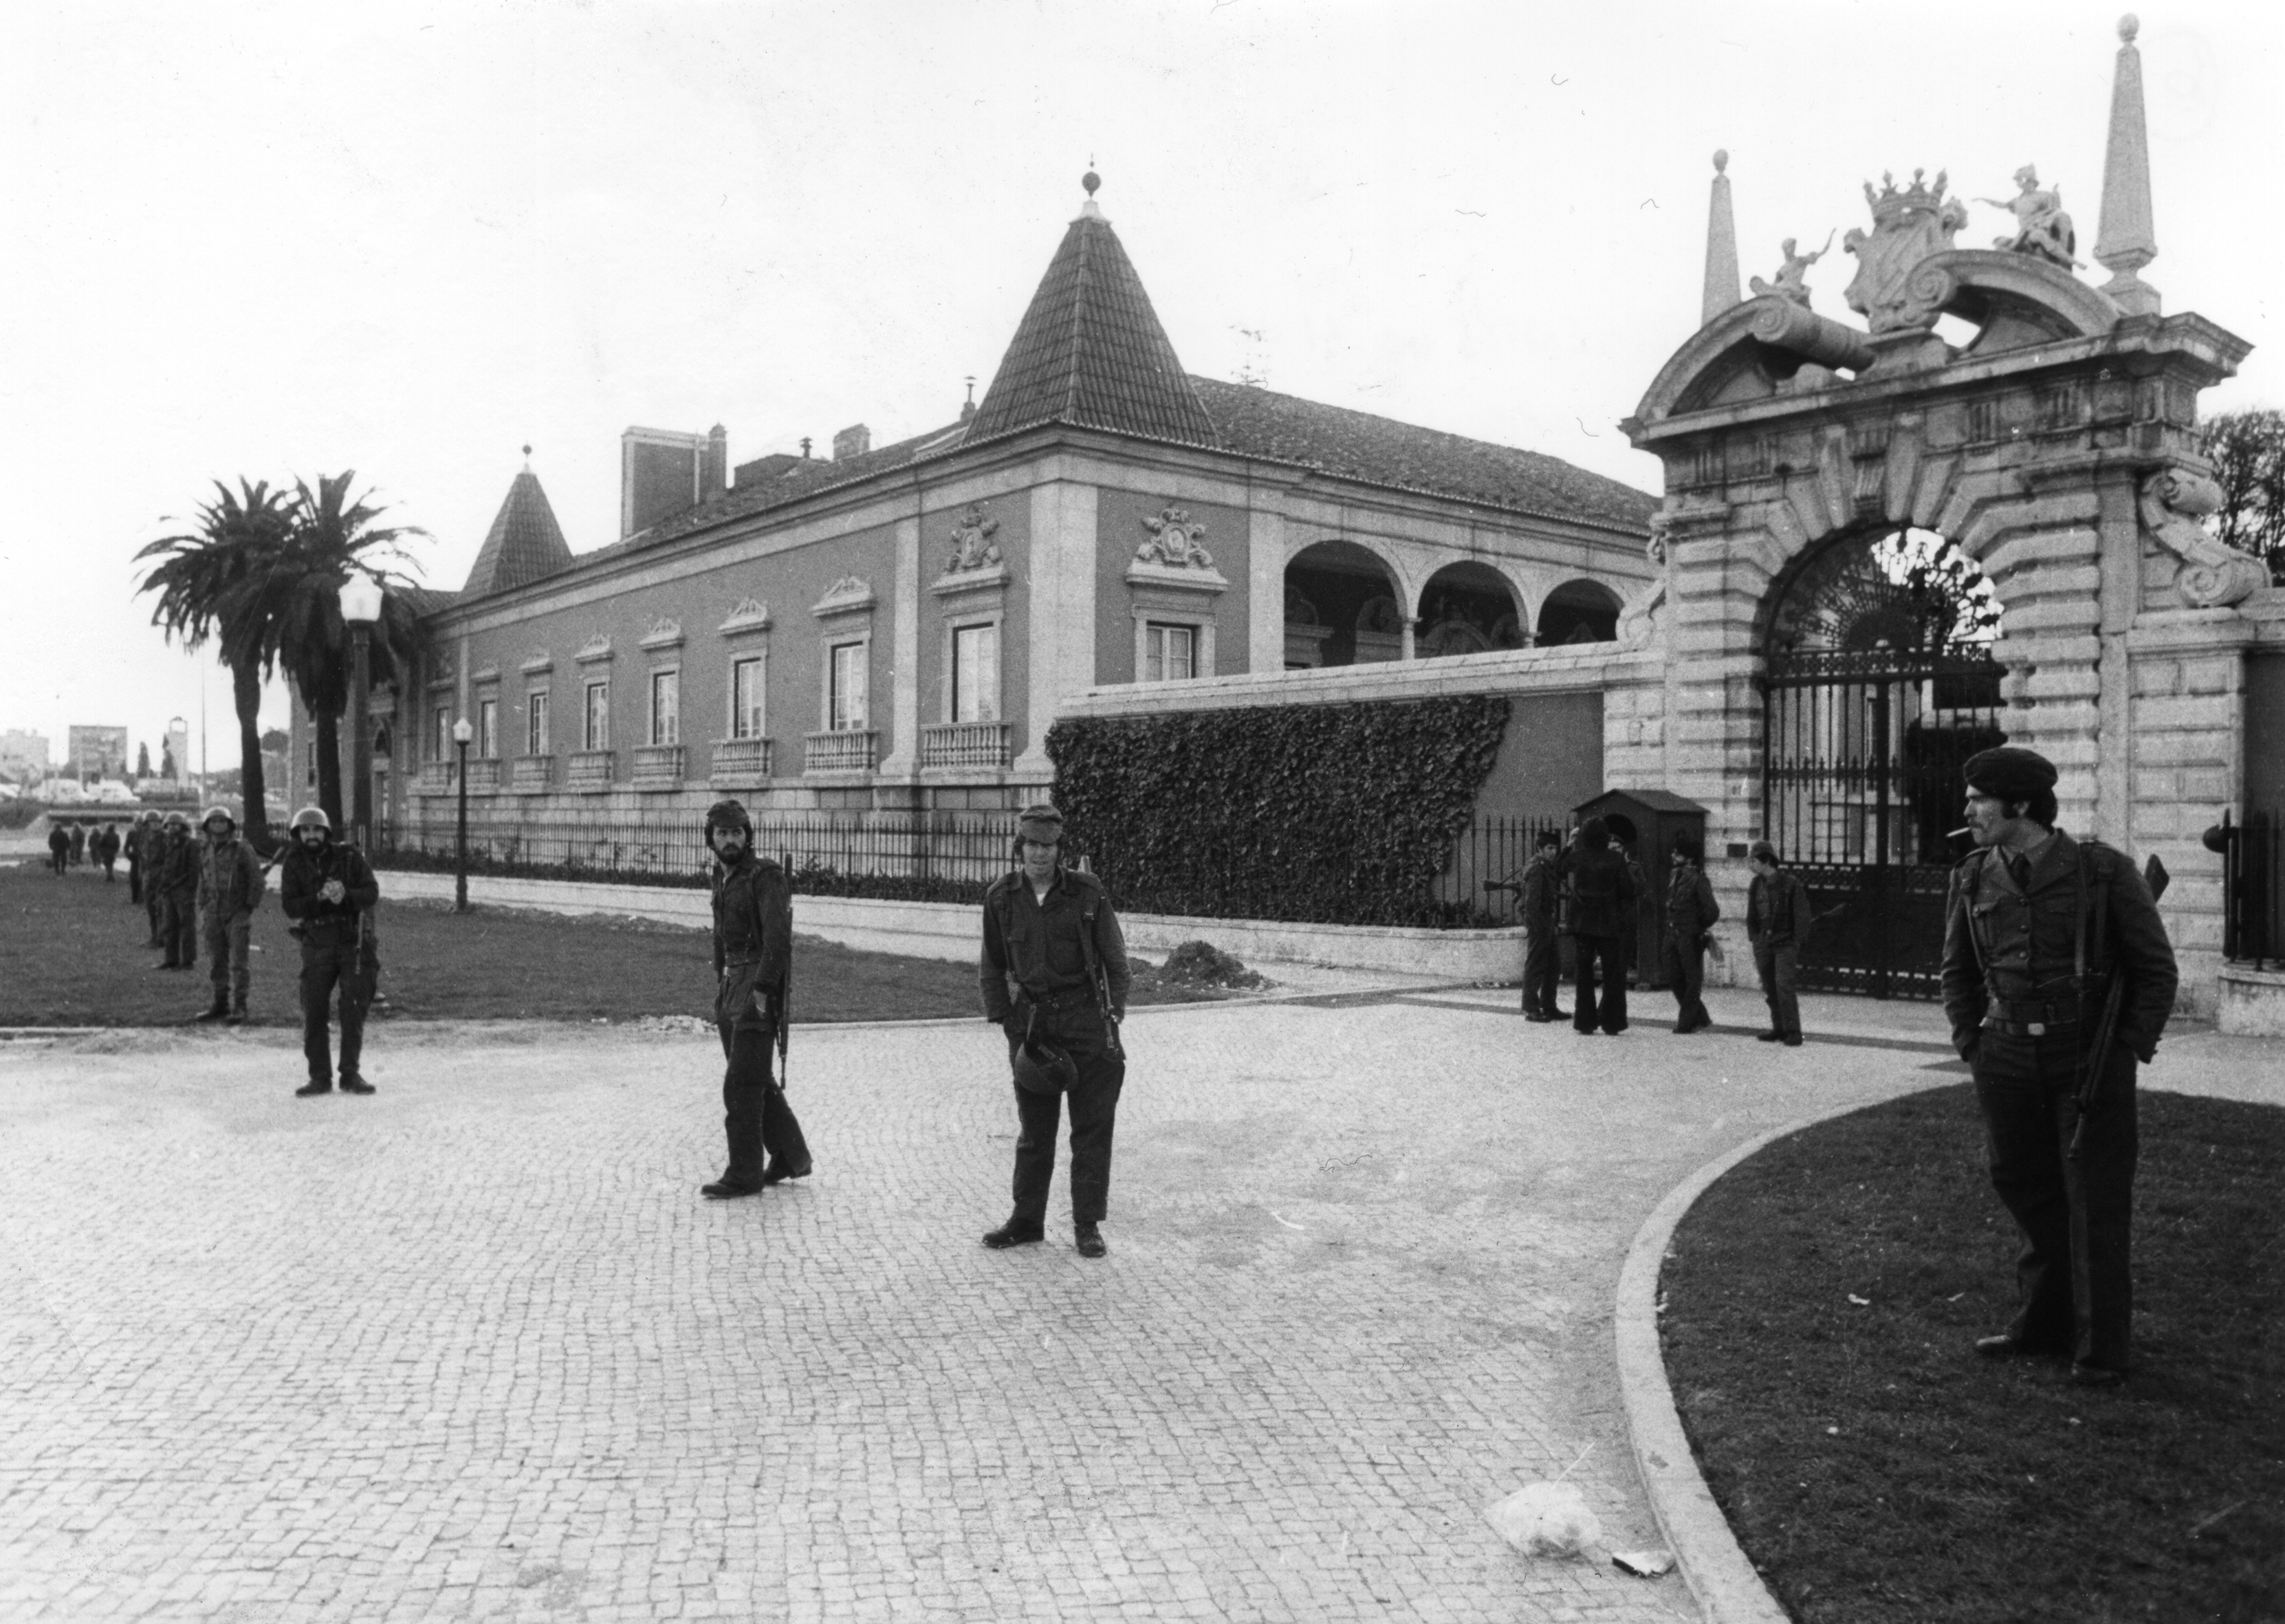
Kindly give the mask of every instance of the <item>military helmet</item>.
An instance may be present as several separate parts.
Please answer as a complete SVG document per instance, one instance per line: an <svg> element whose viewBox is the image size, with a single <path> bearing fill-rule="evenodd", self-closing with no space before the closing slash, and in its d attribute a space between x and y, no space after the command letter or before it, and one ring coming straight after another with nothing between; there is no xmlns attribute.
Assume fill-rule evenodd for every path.
<svg viewBox="0 0 2285 1624"><path fill-rule="evenodd" d="M186 830L190 828L189 820L184 813L176 810L166 814L162 826L169 828L179 828Z"/></svg>
<svg viewBox="0 0 2285 1624"><path fill-rule="evenodd" d="M200 827L204 828L211 825L218 819L235 829L236 819L225 805L217 804L208 809L200 820Z"/></svg>
<svg viewBox="0 0 2285 1624"><path fill-rule="evenodd" d="M296 812L290 821L289 830L296 834L304 828L316 828L331 833L330 819L321 807L315 805L307 805Z"/></svg>
<svg viewBox="0 0 2285 1624"><path fill-rule="evenodd" d="M1077 1081L1077 1066L1067 1054L1052 1045L1028 1036L1018 1047L1013 1060L1014 1079L1017 1087L1026 1092L1038 1094L1055 1094L1069 1090Z"/></svg>

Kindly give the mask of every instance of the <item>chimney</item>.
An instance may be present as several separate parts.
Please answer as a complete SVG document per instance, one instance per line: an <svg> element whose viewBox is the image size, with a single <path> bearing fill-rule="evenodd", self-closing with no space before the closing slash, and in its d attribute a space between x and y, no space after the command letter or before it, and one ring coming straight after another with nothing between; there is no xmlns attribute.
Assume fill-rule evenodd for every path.
<svg viewBox="0 0 2285 1624"><path fill-rule="evenodd" d="M721 487L710 484L708 464L717 443L726 451L726 437L718 443L707 435L632 427L623 431L621 537L632 536L689 508Z"/></svg>
<svg viewBox="0 0 2285 1624"><path fill-rule="evenodd" d="M836 432L833 437L833 457L836 461L863 455L871 450L870 430L866 425L860 423Z"/></svg>
<svg viewBox="0 0 2285 1624"><path fill-rule="evenodd" d="M974 416L977 408L973 394L973 387L976 381L972 375L965 379L967 396L961 408L958 420L964 425Z"/></svg>
<svg viewBox="0 0 2285 1624"><path fill-rule="evenodd" d="M803 436L799 442L803 459L806 460L810 459L812 451L813 442L810 436Z"/></svg>
<svg viewBox="0 0 2285 1624"><path fill-rule="evenodd" d="M720 494L726 490L728 481L727 438L726 427L718 423L709 431L702 485L702 500Z"/></svg>

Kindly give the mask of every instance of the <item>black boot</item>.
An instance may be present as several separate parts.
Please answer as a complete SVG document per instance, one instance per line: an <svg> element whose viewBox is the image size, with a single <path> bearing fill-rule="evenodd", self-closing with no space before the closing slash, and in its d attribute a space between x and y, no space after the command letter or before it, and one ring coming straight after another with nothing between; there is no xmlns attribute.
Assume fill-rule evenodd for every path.
<svg viewBox="0 0 2285 1624"><path fill-rule="evenodd" d="M192 1017L195 1023L209 1023L225 1018L229 1014L230 1008L226 994L217 994L208 1008Z"/></svg>

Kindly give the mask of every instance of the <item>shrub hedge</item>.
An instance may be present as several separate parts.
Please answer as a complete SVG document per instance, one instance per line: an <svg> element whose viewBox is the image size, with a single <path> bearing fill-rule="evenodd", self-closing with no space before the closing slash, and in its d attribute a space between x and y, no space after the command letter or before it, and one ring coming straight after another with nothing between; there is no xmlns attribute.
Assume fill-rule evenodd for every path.
<svg viewBox="0 0 2285 1624"><path fill-rule="evenodd" d="M1433 890L1494 764L1510 715L1506 698L1479 694L1401 702L1249 708L1129 718L1067 718L1054 725L1046 740L1071 846L1087 852L1122 911L1344 924L1434 924L1445 913Z"/></svg>

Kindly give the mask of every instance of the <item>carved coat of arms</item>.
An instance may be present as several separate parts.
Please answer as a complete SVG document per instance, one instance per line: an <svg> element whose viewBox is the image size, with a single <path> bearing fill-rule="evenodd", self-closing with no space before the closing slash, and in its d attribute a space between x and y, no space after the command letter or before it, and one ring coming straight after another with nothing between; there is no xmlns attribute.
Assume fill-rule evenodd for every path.
<svg viewBox="0 0 2285 1624"><path fill-rule="evenodd" d="M1873 333L1930 327L1954 289L1948 275L1915 275L1929 256L1952 248L1953 235L1968 223L1967 210L1959 200L1944 198L1948 176L1940 170L1931 189L1922 183L1923 170L1915 169L1911 186L1900 191L1884 172L1882 190L1876 194L1869 181L1864 187L1875 224L1870 235L1853 228L1843 239L1844 249L1858 257L1858 270L1843 294L1848 304L1865 317Z"/></svg>
<svg viewBox="0 0 2285 1624"><path fill-rule="evenodd" d="M1158 517L1144 518L1142 524L1152 535L1137 548L1136 557L1141 561L1160 563L1170 567L1210 569L1214 566L1212 555L1200 542L1205 528L1202 522L1194 522L1185 510L1169 505Z"/></svg>
<svg viewBox="0 0 2285 1624"><path fill-rule="evenodd" d="M998 520L985 516L979 506L971 504L965 511L951 534L954 550L946 563L946 574L988 568L1001 561L1001 553L993 538L1000 526Z"/></svg>

